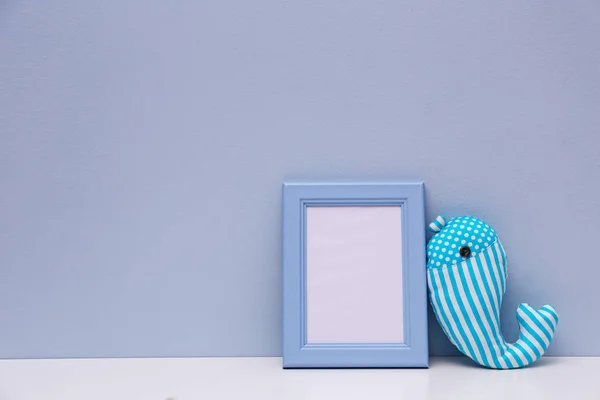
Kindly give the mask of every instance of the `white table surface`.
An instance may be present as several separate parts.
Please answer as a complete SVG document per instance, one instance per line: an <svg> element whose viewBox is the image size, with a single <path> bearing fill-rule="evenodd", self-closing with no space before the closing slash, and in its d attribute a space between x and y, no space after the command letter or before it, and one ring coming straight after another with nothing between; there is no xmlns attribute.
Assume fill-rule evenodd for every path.
<svg viewBox="0 0 600 400"><path fill-rule="evenodd" d="M546 357L527 369L507 371L496 371L476 367L467 358L433 358L429 369L370 369L322 370L281 370L281 358L114 359L16 360L0 360L0 400L124 400L257 399L265 400L310 399L334 400L339 399L395 400L444 399L508 399L512 400L525 399L600 399L600 358L552 358Z"/></svg>

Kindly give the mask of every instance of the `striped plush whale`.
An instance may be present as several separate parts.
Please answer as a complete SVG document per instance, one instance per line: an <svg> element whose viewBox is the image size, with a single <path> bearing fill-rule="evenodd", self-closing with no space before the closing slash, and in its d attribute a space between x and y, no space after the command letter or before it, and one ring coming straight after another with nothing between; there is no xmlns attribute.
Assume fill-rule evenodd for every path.
<svg viewBox="0 0 600 400"><path fill-rule="evenodd" d="M447 222L444 217L439 216L428 227L436 234L430 239L427 248L428 263L427 270L431 304L438 321L451 342L463 353L478 363L489 368L502 369L519 368L531 364L543 355L553 338L558 321L558 316L553 306L545 305L538 310L524 303L517 308L517 317L520 327L520 336L516 343L509 344L504 340L500 328L500 308L505 291L507 274L505 253L495 231L482 220L472 217L459 217L451 219Z"/></svg>

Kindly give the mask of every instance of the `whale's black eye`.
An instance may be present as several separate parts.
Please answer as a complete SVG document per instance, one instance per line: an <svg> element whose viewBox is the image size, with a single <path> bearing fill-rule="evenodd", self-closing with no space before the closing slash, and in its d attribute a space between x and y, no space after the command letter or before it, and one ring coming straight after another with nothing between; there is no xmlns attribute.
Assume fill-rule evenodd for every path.
<svg viewBox="0 0 600 400"><path fill-rule="evenodd" d="M462 246L461 248L460 246L459 252L461 256L466 258L467 256L468 258L471 253L471 249L467 246Z"/></svg>

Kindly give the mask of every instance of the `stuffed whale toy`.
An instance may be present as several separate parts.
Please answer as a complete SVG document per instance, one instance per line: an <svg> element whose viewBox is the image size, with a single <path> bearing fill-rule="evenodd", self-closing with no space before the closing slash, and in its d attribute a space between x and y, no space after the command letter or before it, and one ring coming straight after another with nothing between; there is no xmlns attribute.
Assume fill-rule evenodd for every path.
<svg viewBox="0 0 600 400"><path fill-rule="evenodd" d="M467 216L454 218L447 221L443 216L439 216L428 226L435 234L430 240L427 247L427 272L431 303L436 317L449 340L464 354L483 366L496 369L508 369L524 367L534 362L543 355L551 342L558 323L558 316L553 306L545 305L537 310L525 303L518 305L517 317L520 327L520 336L516 343L510 344L505 341L500 330L500 308L506 288L507 272L506 254L493 228L480 219Z"/></svg>

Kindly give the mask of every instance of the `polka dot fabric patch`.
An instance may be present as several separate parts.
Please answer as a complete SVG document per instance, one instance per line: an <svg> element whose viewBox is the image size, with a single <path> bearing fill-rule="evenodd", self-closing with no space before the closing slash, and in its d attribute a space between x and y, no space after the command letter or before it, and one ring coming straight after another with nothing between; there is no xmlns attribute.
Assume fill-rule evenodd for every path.
<svg viewBox="0 0 600 400"><path fill-rule="evenodd" d="M428 267L433 268L440 268L463 262L469 257L474 257L484 250L492 245L497 239L497 235L493 228L478 218L466 216L451 219L446 223L444 218L439 216L444 222L444 229L433 236L428 243L427 249ZM468 257L461 256L460 249L466 246L470 249L470 253Z"/></svg>

